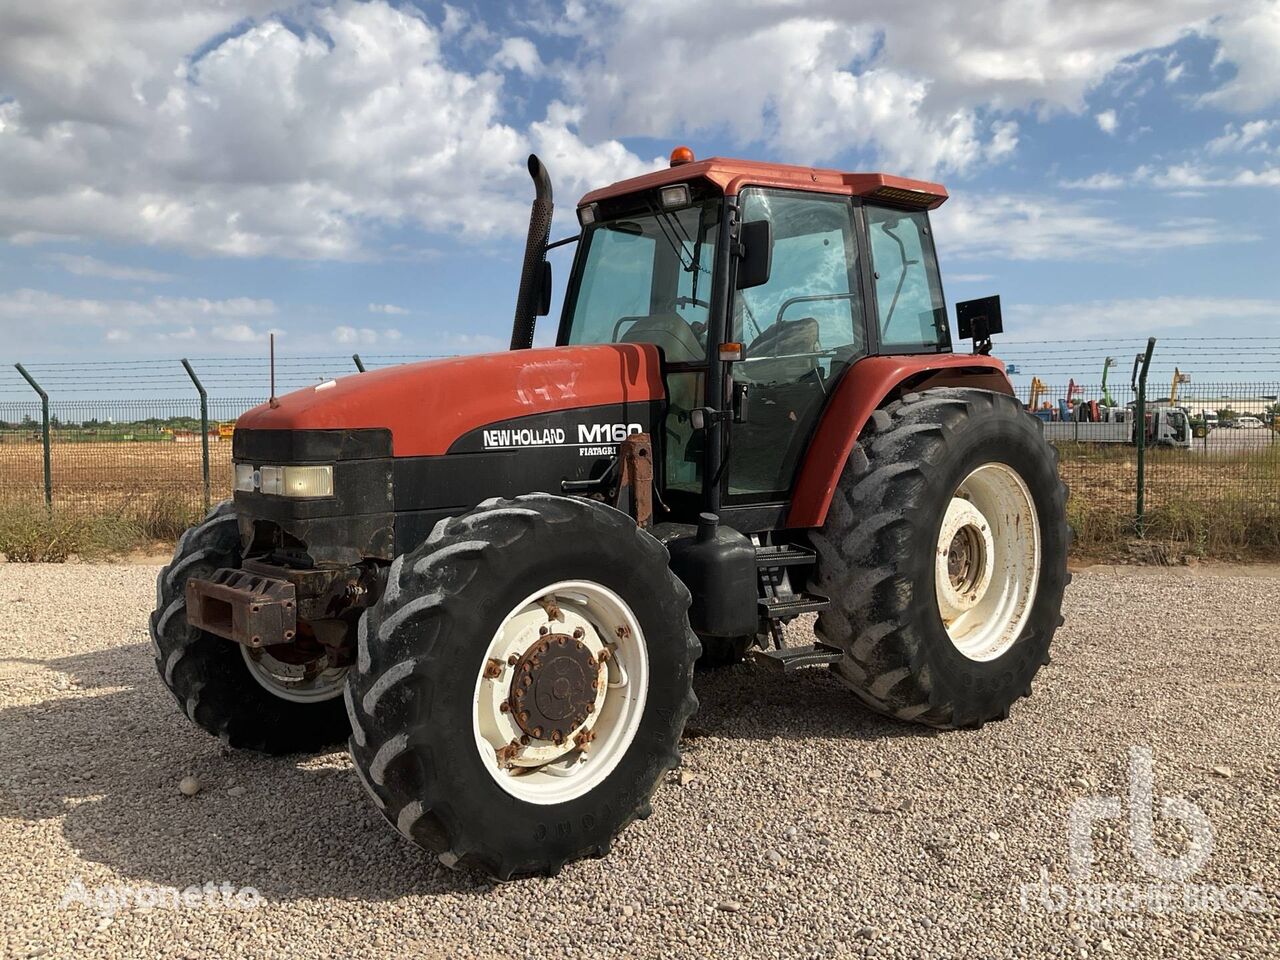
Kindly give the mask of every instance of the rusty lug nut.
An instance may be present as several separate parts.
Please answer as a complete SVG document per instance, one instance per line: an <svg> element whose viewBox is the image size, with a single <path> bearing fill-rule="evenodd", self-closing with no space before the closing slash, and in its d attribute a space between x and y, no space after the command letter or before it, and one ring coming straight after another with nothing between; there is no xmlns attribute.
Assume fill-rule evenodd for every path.
<svg viewBox="0 0 1280 960"><path fill-rule="evenodd" d="M507 664L513 666L517 663L519 659L517 655L511 654L507 659Z"/></svg>
<svg viewBox="0 0 1280 960"><path fill-rule="evenodd" d="M588 714L594 713L596 708L594 703L587 704L586 710Z"/></svg>
<svg viewBox="0 0 1280 960"><path fill-rule="evenodd" d="M560 635L557 640L559 646L564 646L567 638L563 635Z"/></svg>
<svg viewBox="0 0 1280 960"><path fill-rule="evenodd" d="M520 743L523 745L528 745L531 741L531 739L527 734L520 737Z"/></svg>
<svg viewBox="0 0 1280 960"><path fill-rule="evenodd" d="M556 745L560 745L564 739L563 733L558 729L552 731L551 738Z"/></svg>
<svg viewBox="0 0 1280 960"><path fill-rule="evenodd" d="M580 627L576 627L573 632L573 639L581 639L585 635L585 631Z"/></svg>
<svg viewBox="0 0 1280 960"><path fill-rule="evenodd" d="M586 751L590 743L595 739L596 735L594 731L590 730L582 730L574 739L575 744L581 751Z"/></svg>
<svg viewBox="0 0 1280 960"><path fill-rule="evenodd" d="M539 628L539 635L546 635L549 631L550 627L546 623Z"/></svg>
<svg viewBox="0 0 1280 960"><path fill-rule="evenodd" d="M596 659L598 664L602 664L611 658L611 652L607 647L601 650Z"/></svg>
<svg viewBox="0 0 1280 960"><path fill-rule="evenodd" d="M490 658L487 662L483 672L484 678L492 680L497 679L502 675L504 667L503 662L495 658Z"/></svg>
<svg viewBox="0 0 1280 960"><path fill-rule="evenodd" d="M532 732L533 736L541 740L543 731L540 726L534 728Z"/></svg>
<svg viewBox="0 0 1280 960"><path fill-rule="evenodd" d="M509 712L511 708L509 702L504 701L499 705L500 712L504 713L504 714Z"/></svg>
<svg viewBox="0 0 1280 960"><path fill-rule="evenodd" d="M527 723L529 719L530 715L528 711L524 711L518 714L518 719L521 724Z"/></svg>

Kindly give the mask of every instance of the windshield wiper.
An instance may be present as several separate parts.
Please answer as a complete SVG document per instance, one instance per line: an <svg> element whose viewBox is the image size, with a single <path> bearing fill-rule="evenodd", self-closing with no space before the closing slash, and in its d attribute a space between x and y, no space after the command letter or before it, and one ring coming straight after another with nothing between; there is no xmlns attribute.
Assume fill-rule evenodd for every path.
<svg viewBox="0 0 1280 960"><path fill-rule="evenodd" d="M659 209L650 201L649 208L665 238L679 261L683 270L687 272L691 270L690 263L686 262L685 258L687 254L683 245L674 234L674 230L669 232L668 228L669 224L665 218L671 218L671 214ZM675 224L679 228L678 219Z"/></svg>

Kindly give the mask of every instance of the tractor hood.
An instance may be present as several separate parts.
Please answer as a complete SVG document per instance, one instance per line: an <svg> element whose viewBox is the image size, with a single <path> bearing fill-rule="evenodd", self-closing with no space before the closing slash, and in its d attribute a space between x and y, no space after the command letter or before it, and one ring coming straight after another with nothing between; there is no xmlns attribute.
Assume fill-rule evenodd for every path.
<svg viewBox="0 0 1280 960"><path fill-rule="evenodd" d="M385 429L391 431L393 455L397 457L444 455L457 438L486 425L551 412L610 404L655 402L665 397L657 347L644 344L606 344L523 350L419 362L355 374L293 392L249 410L237 420L237 430L328 430Z"/></svg>

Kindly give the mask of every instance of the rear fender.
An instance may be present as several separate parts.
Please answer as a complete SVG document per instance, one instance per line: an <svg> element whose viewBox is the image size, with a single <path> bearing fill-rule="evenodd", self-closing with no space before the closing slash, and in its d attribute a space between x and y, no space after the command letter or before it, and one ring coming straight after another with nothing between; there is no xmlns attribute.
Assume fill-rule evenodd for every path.
<svg viewBox="0 0 1280 960"><path fill-rule="evenodd" d="M865 357L855 363L840 380L827 403L798 472L785 525L794 528L811 528L823 526L839 478L857 439L874 411L905 393L935 387L962 386L1014 395L1002 361L982 355L931 354L921 355Z"/></svg>

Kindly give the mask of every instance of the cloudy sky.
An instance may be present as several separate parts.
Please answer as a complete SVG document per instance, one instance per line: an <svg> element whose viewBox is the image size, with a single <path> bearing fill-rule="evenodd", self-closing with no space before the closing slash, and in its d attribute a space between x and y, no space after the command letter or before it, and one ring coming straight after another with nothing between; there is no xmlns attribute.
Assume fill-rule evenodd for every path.
<svg viewBox="0 0 1280 960"><path fill-rule="evenodd" d="M510 4L348 2L283 5L267 0L44 0L0 9L0 355L34 361L192 356L260 356L272 330L283 354L433 354L506 347L530 191L522 161L533 150L549 164L567 233L573 203L588 188L661 165L673 144L688 143L698 155L724 154L941 179L953 197L935 216L948 298L1003 294L1010 340L1280 336L1280 3L1275 0L1076 0L717 2L666 0Z"/></svg>

